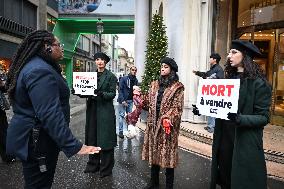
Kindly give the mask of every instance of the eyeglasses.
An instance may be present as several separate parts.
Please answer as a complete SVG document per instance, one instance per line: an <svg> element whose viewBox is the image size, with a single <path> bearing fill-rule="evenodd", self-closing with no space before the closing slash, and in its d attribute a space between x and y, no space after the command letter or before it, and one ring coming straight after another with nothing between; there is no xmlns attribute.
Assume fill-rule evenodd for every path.
<svg viewBox="0 0 284 189"><path fill-rule="evenodd" d="M137 72L137 69L131 69L131 71L133 71Z"/></svg>
<svg viewBox="0 0 284 189"><path fill-rule="evenodd" d="M61 48L65 47L64 46L64 44L58 43L56 44L52 44L52 46L57 46Z"/></svg>

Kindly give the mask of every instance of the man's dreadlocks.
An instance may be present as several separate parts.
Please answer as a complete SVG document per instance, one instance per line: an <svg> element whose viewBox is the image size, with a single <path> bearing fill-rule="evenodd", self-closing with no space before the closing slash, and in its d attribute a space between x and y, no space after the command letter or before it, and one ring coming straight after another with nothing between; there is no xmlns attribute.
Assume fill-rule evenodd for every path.
<svg viewBox="0 0 284 189"><path fill-rule="evenodd" d="M53 34L45 30L37 30L27 35L26 37L19 46L16 52L13 57L11 66L10 66L8 74L6 83L6 87L8 92L9 99L12 101L14 98L15 89L18 76L21 70L28 61L35 56L38 55L45 59L47 58L46 53L44 46L45 44L52 45L52 44L55 40L55 38ZM47 63L51 64L55 64L49 61ZM55 68L57 66L51 65Z"/></svg>

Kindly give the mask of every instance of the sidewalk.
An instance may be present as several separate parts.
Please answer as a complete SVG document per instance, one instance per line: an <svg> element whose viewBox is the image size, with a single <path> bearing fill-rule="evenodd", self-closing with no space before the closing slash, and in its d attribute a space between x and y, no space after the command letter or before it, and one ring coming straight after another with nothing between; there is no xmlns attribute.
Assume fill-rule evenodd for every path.
<svg viewBox="0 0 284 189"><path fill-rule="evenodd" d="M272 151L280 152L284 153L284 127L280 126L272 125L268 124L264 129L264 134L263 138L264 144L264 149ZM210 137L211 139L213 138L213 134L208 132L203 128L207 125L205 124L195 124L187 122L182 122L181 125L181 129L187 131L193 131L198 133L202 135Z"/></svg>

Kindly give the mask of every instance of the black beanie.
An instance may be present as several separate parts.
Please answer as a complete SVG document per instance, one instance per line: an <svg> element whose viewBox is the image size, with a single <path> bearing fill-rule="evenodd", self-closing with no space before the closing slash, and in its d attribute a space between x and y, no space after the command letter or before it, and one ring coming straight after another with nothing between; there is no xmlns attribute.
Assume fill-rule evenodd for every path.
<svg viewBox="0 0 284 189"><path fill-rule="evenodd" d="M161 59L161 64L164 63L170 66L170 67L173 71L178 72L178 66L175 61L174 59L167 57L165 57Z"/></svg>
<svg viewBox="0 0 284 189"><path fill-rule="evenodd" d="M105 53L101 52L97 52L94 56L95 61L97 58L101 58L102 60L106 61L107 64L110 60L110 59Z"/></svg>

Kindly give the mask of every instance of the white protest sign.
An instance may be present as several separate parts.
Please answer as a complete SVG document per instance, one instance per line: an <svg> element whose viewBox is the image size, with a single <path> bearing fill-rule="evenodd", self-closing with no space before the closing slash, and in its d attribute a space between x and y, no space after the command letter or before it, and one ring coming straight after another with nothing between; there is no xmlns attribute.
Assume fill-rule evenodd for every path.
<svg viewBox="0 0 284 189"><path fill-rule="evenodd" d="M200 114L213 117L224 119L228 120L226 115L230 112L233 113L237 113L238 107L240 80L238 79L200 79L199 82L197 99L197 103L196 105L199 110Z"/></svg>
<svg viewBox="0 0 284 189"><path fill-rule="evenodd" d="M86 95L90 95L97 96L94 94L94 90L97 89L97 72L73 72L73 87L75 91L75 94Z"/></svg>

